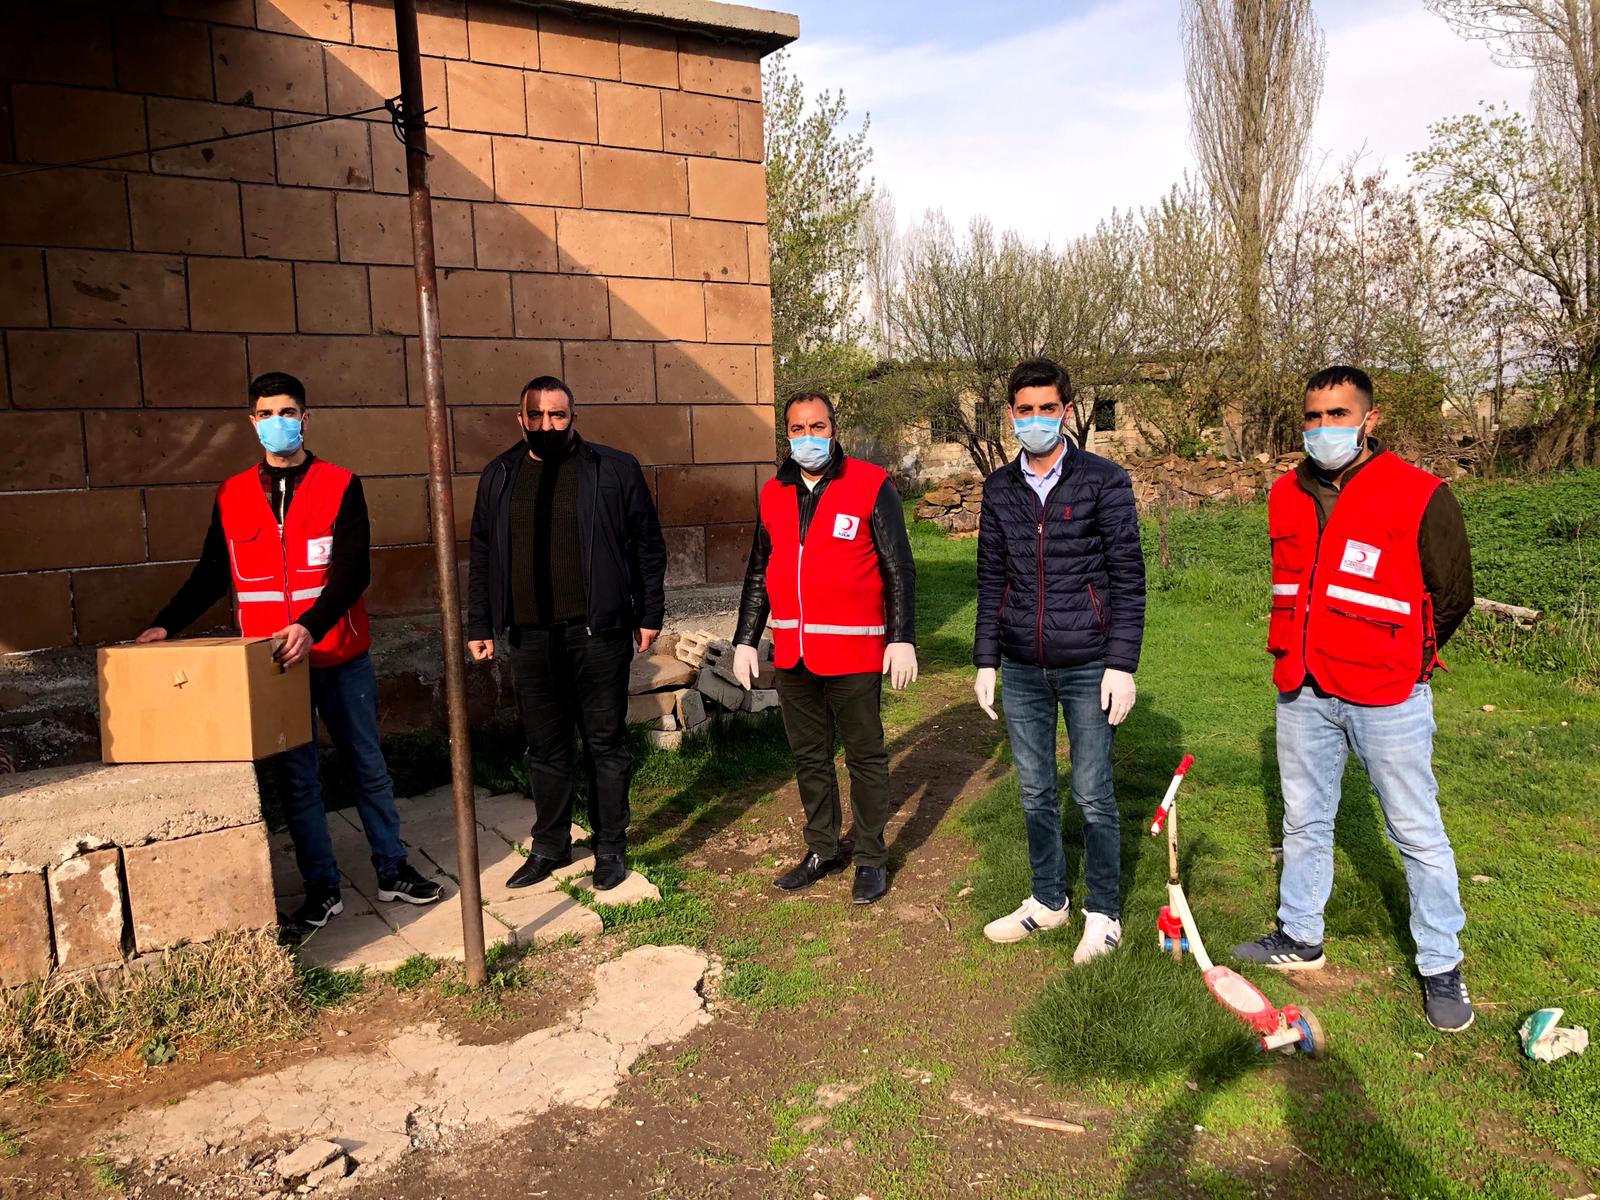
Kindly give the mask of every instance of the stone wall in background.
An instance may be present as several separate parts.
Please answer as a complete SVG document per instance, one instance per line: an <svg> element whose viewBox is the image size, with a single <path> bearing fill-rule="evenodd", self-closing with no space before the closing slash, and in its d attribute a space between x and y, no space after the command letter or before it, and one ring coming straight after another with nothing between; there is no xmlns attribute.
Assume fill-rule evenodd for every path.
<svg viewBox="0 0 1600 1200"><path fill-rule="evenodd" d="M398 91L391 5L384 0L155 0L138 6L7 3L0 16L0 171L130 151L109 164L0 178L0 653L109 642L137 633L186 575L203 539L216 483L260 454L243 414L246 379L269 368L297 373L310 387L308 446L364 476L375 543L370 607L379 616L427 612L434 604L421 391L402 149L383 113L293 129L302 121L376 105ZM512 411L521 383L540 373L562 374L577 391L579 430L640 457L666 527L674 584L727 581L741 574L758 487L772 471L772 357L759 45L486 0L434 0L421 15L445 354L455 451L457 532L465 537L477 471L517 437ZM246 130L249 138L153 154L152 147Z"/></svg>

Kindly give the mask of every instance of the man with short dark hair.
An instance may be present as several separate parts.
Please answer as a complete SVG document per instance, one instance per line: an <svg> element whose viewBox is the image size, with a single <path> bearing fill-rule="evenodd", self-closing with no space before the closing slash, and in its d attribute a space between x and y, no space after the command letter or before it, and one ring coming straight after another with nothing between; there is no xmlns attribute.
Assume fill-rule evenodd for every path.
<svg viewBox="0 0 1600 1200"><path fill-rule="evenodd" d="M1134 706L1145 611L1145 573L1133 489L1126 470L1067 441L1062 427L1074 399L1068 371L1046 358L1019 363L1007 382L1010 412L1021 453L985 481L979 527L977 614L974 653L977 702L993 720L996 678L1003 673L1005 715L1019 779L1032 875L1032 892L1015 911L986 924L984 935L996 943L1018 942L1037 930L1060 928L1070 919L1058 793L1057 713L1064 714L1068 733L1072 795L1082 815L1084 831L1085 928L1073 958L1079 964L1113 950L1120 943L1120 823L1112 776L1113 733Z"/></svg>
<svg viewBox="0 0 1600 1200"><path fill-rule="evenodd" d="M309 417L304 386L292 375L275 372L259 375L249 384L250 418L265 461L222 482L201 554L188 580L136 641L147 644L177 635L233 588L242 635L282 638L277 660L288 666L309 658L312 704L356 778L356 806L369 842L380 900L424 904L439 900L443 890L409 865L400 837L392 785L381 747L367 617L362 597L370 580L368 514L359 477L313 455L302 446ZM305 887L304 902L285 924L301 936L343 911L339 876L322 801L319 753L314 739L280 756L286 785L285 813Z"/></svg>
<svg viewBox="0 0 1600 1200"><path fill-rule="evenodd" d="M628 745L626 717L631 660L651 647L663 624L666 550L656 510L637 458L578 436L571 388L554 376L540 376L526 383L519 398L519 442L492 460L481 474L471 526L468 601L468 649L478 662L500 656L510 661L528 742L527 767L535 813L529 857L508 879L508 887L531 887L571 861L571 820L575 791L574 730L584 738L595 861L593 887L604 892L623 882L633 759Z"/></svg>
<svg viewBox="0 0 1600 1200"><path fill-rule="evenodd" d="M796 759L808 851L799 863L774 881L780 890L798 891L845 867L839 841L843 812L835 768L835 734L842 742L850 780L855 832L853 902L871 904L888 892L886 825L890 810L888 757L880 712L883 677L898 691L915 680L915 570L899 494L884 469L846 455L839 444L832 401L822 393L801 392L788 399L784 410L790 455L762 489L735 634L735 675L747 689L759 670L757 645L770 613L777 687L787 736Z"/></svg>
<svg viewBox="0 0 1600 1200"><path fill-rule="evenodd" d="M1443 481L1386 450L1372 434L1381 421L1370 377L1356 367L1339 365L1318 372L1307 381L1304 415L1305 461L1277 481L1268 500L1273 582L1268 648L1275 659L1277 754L1284 799L1283 861L1277 931L1234 949L1240 959L1291 972L1323 968L1323 913L1332 885L1335 820L1348 751L1356 751L1378 796L1389 836L1402 856L1411 898L1411 926L1427 1021L1449 1033L1467 1029L1475 1017L1460 971L1459 933L1465 923L1452 847L1442 821L1431 762L1435 726L1430 681L1441 648L1471 609L1474 601L1470 549L1460 507Z"/></svg>

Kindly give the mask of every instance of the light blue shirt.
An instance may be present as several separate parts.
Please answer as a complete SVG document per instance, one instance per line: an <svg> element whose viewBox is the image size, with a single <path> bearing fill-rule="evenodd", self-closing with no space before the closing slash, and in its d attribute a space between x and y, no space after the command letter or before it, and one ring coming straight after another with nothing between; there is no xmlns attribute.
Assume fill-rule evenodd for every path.
<svg viewBox="0 0 1600 1200"><path fill-rule="evenodd" d="M1020 454L1020 465L1024 478L1039 498L1041 505L1047 502L1049 493L1061 476L1064 465L1070 452L1070 447L1064 449L1050 469L1042 475L1036 475L1030 467L1028 455L1024 452Z"/></svg>

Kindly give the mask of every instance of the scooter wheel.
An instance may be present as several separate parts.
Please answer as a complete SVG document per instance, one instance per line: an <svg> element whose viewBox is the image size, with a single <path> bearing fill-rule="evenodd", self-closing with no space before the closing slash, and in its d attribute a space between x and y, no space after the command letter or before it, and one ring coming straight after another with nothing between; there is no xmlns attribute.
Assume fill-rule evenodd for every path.
<svg viewBox="0 0 1600 1200"><path fill-rule="evenodd" d="M1325 1056L1327 1047L1326 1038L1323 1028L1317 1018L1309 1010L1301 1009L1299 1019L1296 1023L1302 1034L1301 1040L1295 1046L1309 1058L1315 1059Z"/></svg>

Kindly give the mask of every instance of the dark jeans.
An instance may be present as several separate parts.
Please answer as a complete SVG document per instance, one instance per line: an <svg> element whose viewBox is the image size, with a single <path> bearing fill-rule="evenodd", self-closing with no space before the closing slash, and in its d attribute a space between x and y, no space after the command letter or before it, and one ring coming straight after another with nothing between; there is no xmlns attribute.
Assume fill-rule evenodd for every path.
<svg viewBox="0 0 1600 1200"><path fill-rule="evenodd" d="M506 640L528 744L527 765L535 818L531 831L533 854L562 859L571 852L570 828L575 794L575 731L581 734L585 746L589 809L596 854L624 854L630 813L629 792L634 764L628 744L626 718L630 668L634 650L630 633L620 630L588 635L581 625L546 629L523 627L511 629Z"/></svg>
<svg viewBox="0 0 1600 1200"><path fill-rule="evenodd" d="M311 699L315 712L312 741L279 756L286 785L286 818L295 848L298 867L308 888L339 889L340 879L323 804L315 721L320 716L336 748L349 764L356 784L356 806L371 849L373 866L380 878L391 877L407 859L401 841L392 785L382 750L378 727L375 672L369 655L365 653L345 664L310 668Z"/></svg>
<svg viewBox="0 0 1600 1200"><path fill-rule="evenodd" d="M1048 907L1061 908L1068 898L1058 796L1057 707L1065 714L1071 767L1071 795L1081 811L1084 828L1084 909L1120 919L1120 825L1112 778L1112 747L1115 730L1099 704L1103 662L1073 668L1047 669L1006 660L1002 663L1003 705L1020 786L1035 898Z"/></svg>
<svg viewBox="0 0 1600 1200"><path fill-rule="evenodd" d="M807 848L826 860L838 856L842 813L834 756L835 731L842 742L851 782L851 799L856 835L854 858L858 866L884 866L888 857L883 834L889 813L888 759L880 713L882 675L876 672L830 676L814 675L801 661L795 668L777 670L776 679L787 737L796 759L799 790L806 815Z"/></svg>

